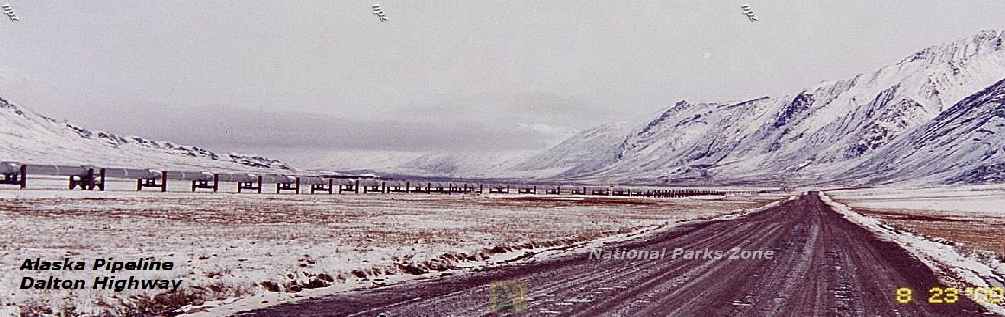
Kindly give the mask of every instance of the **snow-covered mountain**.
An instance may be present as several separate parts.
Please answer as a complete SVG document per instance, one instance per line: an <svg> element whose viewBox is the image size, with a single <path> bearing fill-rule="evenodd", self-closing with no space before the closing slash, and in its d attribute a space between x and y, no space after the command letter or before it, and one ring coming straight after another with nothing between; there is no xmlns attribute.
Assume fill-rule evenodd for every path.
<svg viewBox="0 0 1005 317"><path fill-rule="evenodd" d="M384 170L396 174L428 176L471 178L522 178L527 176L513 170L512 166L521 162L535 153L526 151L502 151L500 152L463 152L441 153L426 153L392 168Z"/></svg>
<svg viewBox="0 0 1005 317"><path fill-rule="evenodd" d="M771 181L826 182L840 178L853 169L860 172L862 164L903 151L894 148L906 146L905 137L923 126L947 126L972 122L952 122L944 116L950 111L971 108L957 103L1005 78L1005 31L982 31L971 37L921 50L891 65L846 79L826 82L779 97L763 97L737 102L678 102L651 120L636 125L620 137L595 138L596 130L581 134L519 166L529 169L539 167L542 173L558 178L644 182L657 182L700 179L720 182ZM561 161L564 153L582 153L575 160L578 164L565 165ZM923 142L924 151L951 150L937 147L941 142ZM1002 168L990 157L983 169ZM952 170L970 168L961 164L948 167ZM993 99L985 104L983 108L995 108ZM993 115L994 111L986 111L983 116ZM937 181L951 181L948 177ZM981 139L995 138L985 135Z"/></svg>
<svg viewBox="0 0 1005 317"><path fill-rule="evenodd" d="M624 122L606 124L581 132L575 137L570 138L544 152L533 155L520 162L514 162L513 166L508 166L509 173L523 172L529 175L542 174L548 176L556 175L561 176L574 176L583 173L588 173L602 167L610 162L607 158L612 158L617 154L616 149L609 146L624 139L624 136L632 126Z"/></svg>
<svg viewBox="0 0 1005 317"><path fill-rule="evenodd" d="M253 155L231 154L219 154L194 146L179 145L163 141L155 141L133 136L125 137L106 132L89 130L67 122L60 122L48 117L27 110L0 97L0 161L17 161L37 164L90 165L109 167L148 168L182 170L257 171L281 172L294 170L284 162Z"/></svg>
<svg viewBox="0 0 1005 317"><path fill-rule="evenodd" d="M605 124L582 132L580 137L570 138L544 152L532 151L466 152L440 153L429 153L423 154L397 165L374 169L385 172L408 175L474 178L512 178L527 179L560 178L566 175L576 176L579 171L588 172L600 167L609 162L595 159L598 155L597 151L607 151L607 155L615 155L615 150L605 146L622 140L631 126L624 122Z"/></svg>
<svg viewBox="0 0 1005 317"><path fill-rule="evenodd" d="M853 169L859 174L879 174L883 177L876 180L917 180L923 182L928 179L953 183L996 183L1005 182L1005 121L1005 79L967 98L941 113L938 117L901 138L863 164Z"/></svg>
<svg viewBox="0 0 1005 317"><path fill-rule="evenodd" d="M400 174L461 177L526 178L596 182L832 183L895 182L1000 182L1005 180L1002 81L1005 77L1005 31L982 31L970 37L920 50L888 66L840 80L828 81L781 96L767 96L732 102L704 102L680 101L647 119L632 123L607 124L580 133L541 153L457 153L397 156L383 167L375 166L370 170ZM112 165L159 168L244 170L258 168L280 170L291 169L287 164L261 157L232 154L221 155L199 148L93 131L31 113L0 99L0 147L1 159L44 163Z"/></svg>

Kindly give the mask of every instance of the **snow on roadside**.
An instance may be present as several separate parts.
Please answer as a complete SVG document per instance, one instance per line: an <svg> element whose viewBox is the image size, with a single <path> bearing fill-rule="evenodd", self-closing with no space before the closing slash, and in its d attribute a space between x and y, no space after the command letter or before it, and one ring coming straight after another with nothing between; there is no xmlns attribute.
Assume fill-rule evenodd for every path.
<svg viewBox="0 0 1005 317"><path fill-rule="evenodd" d="M515 249L492 255L481 260L459 262L442 271L431 271L420 274L400 274L384 276L382 285L390 287L398 284L479 271L489 268L543 260L570 254L570 252L581 252L590 246L614 243L640 238L673 226L668 224L652 225L625 233L618 234L597 239L549 246ZM361 280L349 280L344 283L318 289L305 290L298 293L262 293L246 298L231 298L224 300L207 302L197 307L184 307L178 310L186 313L178 316L195 317L226 316L239 312L265 308L271 306L314 298L329 296L374 286L374 284Z"/></svg>
<svg viewBox="0 0 1005 317"><path fill-rule="evenodd" d="M740 209L721 215L677 220L656 225L650 225L628 232L587 240L552 246L513 250L493 255L489 258L477 261L459 263L452 268L447 270L416 275L403 275L389 276L386 285L390 287L399 284L452 275L463 274L500 266L542 261L564 256L587 253L594 249L607 245L638 239L644 239L666 230L682 225L707 221L717 221L732 220L753 213L775 207L784 202L794 200L798 196L791 196L784 200L778 200L757 208ZM205 303L198 311L178 316L195 317L228 316L243 311L248 311L284 303L290 303L308 299L329 296L348 292L369 286L361 283L345 283L340 285L320 289L306 290L298 294L280 293L263 293L250 298L234 299ZM563 197L562 200L579 200L583 197ZM183 312L193 307L182 308Z"/></svg>
<svg viewBox="0 0 1005 317"><path fill-rule="evenodd" d="M638 239L644 239L652 236L657 233L674 228L680 225L709 221L721 221L732 220L753 213L776 207L784 202L795 200L799 196L791 196L785 200L778 200L757 208L741 209L723 215L690 219L682 219L672 223L650 226L636 230L630 233L616 235L585 241L565 246L550 249L535 255L535 259L545 259L572 254L583 253L587 253L591 250L598 248L604 245L628 241Z"/></svg>
<svg viewBox="0 0 1005 317"><path fill-rule="evenodd" d="M968 287L982 288L997 287L1005 287L1005 263L996 260L992 257L982 257L975 254L963 254L958 249L941 239L929 239L909 232L898 230L876 219L859 214L847 206L834 201L821 191L819 196L826 204L849 220L875 233L881 237L899 244L937 273L943 283L963 288ZM987 300L971 298L976 302L996 314L1005 315L1005 303L992 304Z"/></svg>

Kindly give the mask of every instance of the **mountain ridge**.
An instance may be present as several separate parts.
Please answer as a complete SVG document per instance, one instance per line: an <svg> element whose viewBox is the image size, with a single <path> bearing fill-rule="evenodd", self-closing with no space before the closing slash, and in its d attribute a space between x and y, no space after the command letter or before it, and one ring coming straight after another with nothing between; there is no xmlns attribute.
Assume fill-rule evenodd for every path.
<svg viewBox="0 0 1005 317"><path fill-rule="evenodd" d="M296 170L284 162L255 155L233 153L219 154L197 146L180 145L167 141L151 140L136 136L123 136L99 130L90 130L66 121L61 122L50 117L30 111L3 98L0 98L0 141L0 147L7 156L0 159L39 164L84 164L106 166L146 168L199 169L216 169L228 171L261 171L284 172Z"/></svg>
<svg viewBox="0 0 1005 317"><path fill-rule="evenodd" d="M780 97L761 97L738 102L702 102L678 101L652 119L637 125L619 141L603 145L591 144L597 154L591 161L606 163L595 167L563 166L574 173L560 172L550 176L578 180L657 183L680 181L738 182L751 181L784 181L788 179L804 179L814 182L840 178L841 174L870 159L915 129L937 118L943 112L975 93L1005 78L1005 49L1002 44L1005 31L983 30L969 37L925 48L872 72L863 72L844 79L825 81ZM617 154L611 158L603 148L616 148Z"/></svg>

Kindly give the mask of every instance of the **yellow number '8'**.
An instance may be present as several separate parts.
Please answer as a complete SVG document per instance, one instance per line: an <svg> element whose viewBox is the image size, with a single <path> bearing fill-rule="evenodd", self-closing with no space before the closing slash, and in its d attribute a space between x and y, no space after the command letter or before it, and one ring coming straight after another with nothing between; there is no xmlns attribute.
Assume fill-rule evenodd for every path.
<svg viewBox="0 0 1005 317"><path fill-rule="evenodd" d="M908 288L898 288L896 291L896 301L901 304L907 304L911 302L912 298L912 290Z"/></svg>

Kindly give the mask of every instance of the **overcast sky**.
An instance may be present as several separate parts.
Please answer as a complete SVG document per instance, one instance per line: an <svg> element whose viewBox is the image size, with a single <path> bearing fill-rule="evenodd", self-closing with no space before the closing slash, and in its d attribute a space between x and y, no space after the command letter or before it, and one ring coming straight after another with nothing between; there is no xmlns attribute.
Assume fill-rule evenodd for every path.
<svg viewBox="0 0 1005 317"><path fill-rule="evenodd" d="M23 22L0 24L0 67L5 86L0 94L37 111L102 129L165 138L224 149L285 146L310 148L414 151L508 149L540 149L573 131L602 123L650 114L680 99L707 101L740 99L790 92L823 80L838 79L891 63L919 49L974 34L982 28L1005 29L1005 0L821 1L792 0L570 1L380 0L392 23L379 24L370 13L370 0L287 1L122 1L10 0ZM221 129L194 129L182 122L191 119L210 126L213 118L237 122ZM343 123L338 129L356 131L350 143L320 130ZM739 13L741 3L750 3L762 20L751 24ZM445 129L453 138L409 137L426 129ZM285 143L268 135L283 135L284 131L309 141ZM162 123L156 128L136 122L156 120ZM308 129L289 122L313 120ZM128 123L109 122L109 118L132 120ZM390 126L400 133L385 133Z"/></svg>

